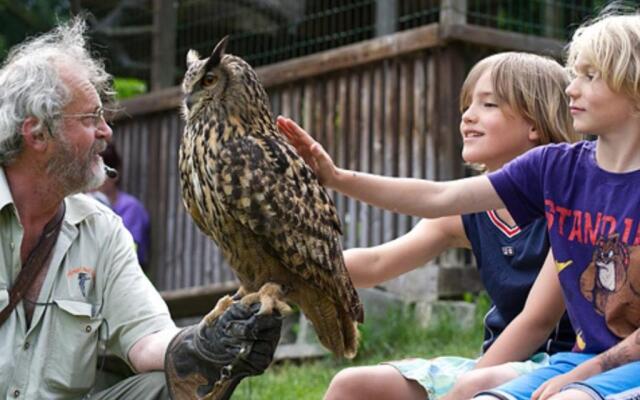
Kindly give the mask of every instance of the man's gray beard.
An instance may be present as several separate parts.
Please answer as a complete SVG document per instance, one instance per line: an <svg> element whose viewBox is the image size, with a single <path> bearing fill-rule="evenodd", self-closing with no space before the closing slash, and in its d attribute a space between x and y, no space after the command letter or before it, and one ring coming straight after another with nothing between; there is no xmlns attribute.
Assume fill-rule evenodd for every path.
<svg viewBox="0 0 640 400"><path fill-rule="evenodd" d="M47 164L46 171L49 176L57 181L65 196L68 195L90 191L96 189L104 183L106 176L103 159L99 159L96 172L92 167L95 154L104 150L105 144L97 140L88 153L82 159L78 160L71 145L64 139L59 137L57 140L59 145L58 150Z"/></svg>

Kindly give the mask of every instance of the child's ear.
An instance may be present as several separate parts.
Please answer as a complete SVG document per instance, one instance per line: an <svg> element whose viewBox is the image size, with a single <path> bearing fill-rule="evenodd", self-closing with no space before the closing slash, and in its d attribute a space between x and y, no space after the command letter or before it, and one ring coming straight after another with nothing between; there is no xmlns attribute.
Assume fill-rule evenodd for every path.
<svg viewBox="0 0 640 400"><path fill-rule="evenodd" d="M22 134L25 145L36 150L42 151L46 149L48 141L44 131L43 126L39 129L37 129L39 122L37 118L33 117L27 117L23 122L21 129Z"/></svg>
<svg viewBox="0 0 640 400"><path fill-rule="evenodd" d="M541 138L539 133L535 126L532 123L529 128L528 135L528 139L533 142L539 143Z"/></svg>

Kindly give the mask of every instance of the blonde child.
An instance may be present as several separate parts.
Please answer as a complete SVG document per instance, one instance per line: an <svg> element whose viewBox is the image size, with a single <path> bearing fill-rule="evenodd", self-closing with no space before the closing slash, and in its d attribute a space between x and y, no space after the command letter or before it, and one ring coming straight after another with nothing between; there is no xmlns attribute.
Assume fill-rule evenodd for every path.
<svg viewBox="0 0 640 400"><path fill-rule="evenodd" d="M473 248L482 280L493 303L485 318L484 350L490 347L507 325L522 309L529 291L541 268L549 248L544 217L525 228L518 227L505 209L480 213L422 220L411 232L400 238L376 247L345 250L345 261L353 282L357 287L370 287L421 266L449 247ZM508 161L538 145L568 141L574 136L565 89L570 77L557 62L537 55L522 53L500 53L481 60L470 71L462 87L460 106L463 113L460 128L463 141L462 157L468 163L483 165L487 172L495 171ZM383 365L353 368L342 371L333 379L325 399L425 399L439 399L450 390L458 375L470 370L475 366L475 360L458 357L440 357L432 360L416 359L393 362ZM493 368L474 380L483 383L489 375L496 385L547 364L548 354L570 350L575 337L567 318L551 333L543 332L545 343L541 345L536 355L527 361ZM458 395L469 394L491 386L478 386L468 380ZM283 132L290 132L289 126L284 119L279 119Z"/></svg>
<svg viewBox="0 0 640 400"><path fill-rule="evenodd" d="M378 206L424 217L436 217L506 207L519 225L524 226L542 216L546 217L554 263L546 263L540 276L546 283L528 299L536 306L526 306L524 314L542 316L565 305L577 335L576 344L572 352L559 353L551 357L550 364L477 396L481 399L574 399L632 398L640 382L640 263L638 247L640 240L640 44L640 15L606 16L577 30L569 47L568 67L576 74L566 91L569 96L574 129L579 133L596 135L597 141L543 146L532 150L488 175L447 182L382 177L337 169L321 146L303 131L290 124L293 142L310 161L325 184L351 196ZM529 335L517 335L517 325L514 321L478 363L480 367L526 358L541 344ZM542 292L544 299L532 297Z"/></svg>

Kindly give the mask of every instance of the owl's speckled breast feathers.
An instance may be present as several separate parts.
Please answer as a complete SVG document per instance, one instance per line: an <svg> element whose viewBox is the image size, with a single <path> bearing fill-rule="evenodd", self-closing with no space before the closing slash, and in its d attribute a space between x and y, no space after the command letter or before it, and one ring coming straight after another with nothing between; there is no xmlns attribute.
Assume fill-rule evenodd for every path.
<svg viewBox="0 0 640 400"><path fill-rule="evenodd" d="M336 354L352 357L357 349L357 323L363 320L362 305L346 271L342 254L340 222L331 199L309 168L277 130L270 114L267 96L253 69L239 57L223 54L226 41L222 40L209 58L201 60L194 51L188 54L188 69L183 82L185 101L183 112L186 123L180 151L180 176L184 203L199 228L216 242L246 291L258 291L267 281L282 285L287 299L297 304L314 325L321 342Z"/></svg>

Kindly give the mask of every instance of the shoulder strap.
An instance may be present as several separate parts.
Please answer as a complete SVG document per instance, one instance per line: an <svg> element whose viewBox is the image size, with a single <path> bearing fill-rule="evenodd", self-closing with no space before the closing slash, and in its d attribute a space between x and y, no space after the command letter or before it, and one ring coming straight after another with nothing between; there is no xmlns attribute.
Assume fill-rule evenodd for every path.
<svg viewBox="0 0 640 400"><path fill-rule="evenodd" d="M29 255L12 287L9 291L9 304L0 313L0 326L6 321L11 313L20 302L32 284L35 278L40 272L45 265L57 240L60 230L65 212L65 206L63 201L56 214L45 226L41 235L36 245Z"/></svg>

